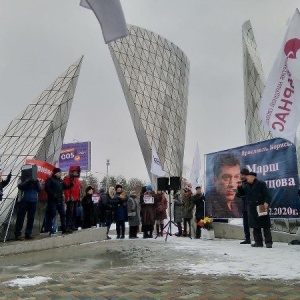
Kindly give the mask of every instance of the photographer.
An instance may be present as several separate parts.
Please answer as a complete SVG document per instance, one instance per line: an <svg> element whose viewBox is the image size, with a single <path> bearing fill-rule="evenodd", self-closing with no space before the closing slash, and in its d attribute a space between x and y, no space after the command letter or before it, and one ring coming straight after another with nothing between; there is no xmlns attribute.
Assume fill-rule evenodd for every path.
<svg viewBox="0 0 300 300"><path fill-rule="evenodd" d="M27 222L25 232L25 239L28 240L34 239L32 232L34 220L37 204L38 198L38 194L42 189L40 182L36 179L29 178L18 184L18 188L21 192L21 196L18 204L17 217L15 229L15 240L22 240L21 233L26 213L27 213Z"/></svg>
<svg viewBox="0 0 300 300"><path fill-rule="evenodd" d="M8 175L5 181L4 179L3 181L2 176L2 171L0 168L0 201L2 201L3 195L3 188L8 185L11 179L12 173L11 175L11 171Z"/></svg>
<svg viewBox="0 0 300 300"><path fill-rule="evenodd" d="M71 231L77 230L76 224L77 214L77 210L78 204L80 200L80 193L82 186L82 185L79 179L80 175L80 170L81 172L80 166L70 166L69 170L69 174L64 177L63 181L65 185L70 185L71 183L73 184L72 188L68 190L64 190L64 195L67 208L66 209L66 226L69 231L73 230Z"/></svg>

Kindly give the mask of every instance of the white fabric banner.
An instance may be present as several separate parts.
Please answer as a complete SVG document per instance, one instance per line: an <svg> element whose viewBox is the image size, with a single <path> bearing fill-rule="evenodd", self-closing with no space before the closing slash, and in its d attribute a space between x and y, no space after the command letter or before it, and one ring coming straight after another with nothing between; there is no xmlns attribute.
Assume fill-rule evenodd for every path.
<svg viewBox="0 0 300 300"><path fill-rule="evenodd" d="M300 35L300 15L298 9L297 9L290 23L285 36L282 46L273 66L267 81L262 98L260 108L259 114L266 128L270 130L274 137L279 137L284 138L294 143L296 132L300 119Z"/></svg>
<svg viewBox="0 0 300 300"><path fill-rule="evenodd" d="M117 39L122 38L128 35L126 23L120 0L81 0L80 6L91 9L96 16L100 24L105 42L106 44L111 42Z"/></svg>
<svg viewBox="0 0 300 300"><path fill-rule="evenodd" d="M195 152L192 164L191 172L190 177L190 181L193 190L199 185L198 181L200 174L201 163L200 158L199 147L198 143L197 143Z"/></svg>
<svg viewBox="0 0 300 300"><path fill-rule="evenodd" d="M165 176L165 172L162 170L159 158L155 149L153 145L152 148L152 158L151 169L151 173L158 176L159 177L163 177Z"/></svg>

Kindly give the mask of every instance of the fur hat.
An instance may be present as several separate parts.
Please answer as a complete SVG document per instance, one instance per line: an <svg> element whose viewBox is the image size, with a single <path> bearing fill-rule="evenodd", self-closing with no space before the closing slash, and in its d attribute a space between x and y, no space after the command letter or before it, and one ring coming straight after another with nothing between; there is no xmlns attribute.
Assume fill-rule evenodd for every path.
<svg viewBox="0 0 300 300"><path fill-rule="evenodd" d="M250 172L246 175L250 175L256 177L257 177L257 173L253 172Z"/></svg>
<svg viewBox="0 0 300 300"><path fill-rule="evenodd" d="M55 174L61 172L61 169L59 168L54 168L53 170L53 174Z"/></svg>
<svg viewBox="0 0 300 300"><path fill-rule="evenodd" d="M249 174L249 170L247 168L243 168L240 173L243 175L248 175Z"/></svg>
<svg viewBox="0 0 300 300"><path fill-rule="evenodd" d="M117 184L115 188L116 191L119 187L120 188L122 189L122 185L118 184Z"/></svg>

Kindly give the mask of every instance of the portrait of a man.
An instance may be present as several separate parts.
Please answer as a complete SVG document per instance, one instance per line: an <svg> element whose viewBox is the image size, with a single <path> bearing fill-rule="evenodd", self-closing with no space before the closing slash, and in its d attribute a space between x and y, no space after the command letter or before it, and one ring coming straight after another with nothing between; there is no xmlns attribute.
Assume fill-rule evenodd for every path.
<svg viewBox="0 0 300 300"><path fill-rule="evenodd" d="M240 178L241 164L239 156L233 153L228 152L216 155L214 160L213 167L213 189L207 193L207 209L210 215L215 218L242 218L242 204L240 199L236 196L236 192Z"/></svg>

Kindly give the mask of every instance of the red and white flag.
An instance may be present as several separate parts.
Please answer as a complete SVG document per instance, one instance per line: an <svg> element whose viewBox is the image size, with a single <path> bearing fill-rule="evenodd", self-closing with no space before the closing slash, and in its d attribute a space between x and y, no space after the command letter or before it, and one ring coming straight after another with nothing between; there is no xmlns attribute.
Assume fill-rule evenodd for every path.
<svg viewBox="0 0 300 300"><path fill-rule="evenodd" d="M273 66L267 81L262 98L260 108L259 114L266 128L270 130L274 137L279 137L284 138L294 143L295 141L296 132L300 119L300 14L297 8L290 23L285 36L282 46Z"/></svg>
<svg viewBox="0 0 300 300"><path fill-rule="evenodd" d="M127 36L128 34L126 23L120 0L81 0L80 4L81 6L92 10L97 18L100 24L105 42L106 44L118 39L122 38Z"/></svg>

